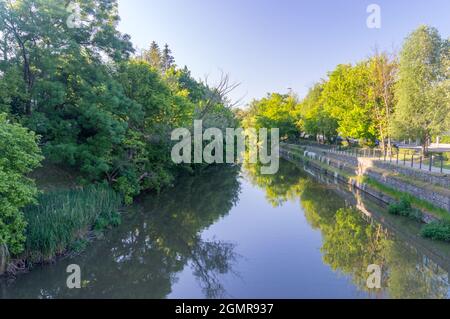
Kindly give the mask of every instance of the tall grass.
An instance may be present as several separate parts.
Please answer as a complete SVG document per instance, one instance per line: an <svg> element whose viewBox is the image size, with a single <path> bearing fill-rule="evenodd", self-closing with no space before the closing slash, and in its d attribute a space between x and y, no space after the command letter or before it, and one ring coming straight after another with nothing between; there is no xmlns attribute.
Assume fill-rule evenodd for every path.
<svg viewBox="0 0 450 319"><path fill-rule="evenodd" d="M121 197L114 191L106 185L92 185L87 187L79 189L62 190L41 194L38 199L38 205L27 207L24 212L25 217L28 224L26 234L26 258L36 261L45 261L51 259L56 255L63 253L66 249L77 241L83 239L86 235L94 226L99 219L103 221L115 219L122 203Z"/></svg>

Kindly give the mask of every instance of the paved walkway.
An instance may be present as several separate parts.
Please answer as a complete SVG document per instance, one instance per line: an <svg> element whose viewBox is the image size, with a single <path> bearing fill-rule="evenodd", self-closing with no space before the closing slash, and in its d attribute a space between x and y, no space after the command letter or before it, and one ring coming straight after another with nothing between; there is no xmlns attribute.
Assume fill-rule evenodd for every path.
<svg viewBox="0 0 450 319"><path fill-rule="evenodd" d="M430 152L439 153L450 152L450 144L431 144L428 149ZM400 144L399 147L401 149L407 149L421 151L423 147L419 146L409 145L404 144Z"/></svg>
<svg viewBox="0 0 450 319"><path fill-rule="evenodd" d="M394 160L391 162L388 160L385 162L391 165L415 169L427 172L430 172L430 168L428 163L423 163L421 167L419 163L414 163L411 167L411 159L407 160L405 166L403 160L399 160L399 164L397 165L396 159ZM450 174L450 169L443 168L441 173L441 168L439 167L433 166L432 165L431 172L435 173ZM381 161L383 161L384 162L383 158Z"/></svg>
<svg viewBox="0 0 450 319"><path fill-rule="evenodd" d="M373 160L377 160L394 166L403 167L407 168L420 170L424 172L429 172L441 174L446 174L450 175L450 169L446 168L441 169L440 167L432 166L430 171L429 163L422 163L422 166L417 158L411 166L411 157L407 158L405 163L404 158L400 158L397 165L397 157L391 159L390 160L388 156L385 161L383 157L375 157L368 155L369 151L366 156L361 155L357 157L368 158ZM332 153L341 154L348 156L356 157L355 153L348 153L344 151L324 150L324 151ZM434 164L440 166L440 160L437 160Z"/></svg>

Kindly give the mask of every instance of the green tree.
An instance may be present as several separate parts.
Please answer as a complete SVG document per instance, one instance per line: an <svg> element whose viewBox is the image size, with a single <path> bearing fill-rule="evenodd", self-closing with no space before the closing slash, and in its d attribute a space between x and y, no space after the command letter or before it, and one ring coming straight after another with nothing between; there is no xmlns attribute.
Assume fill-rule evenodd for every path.
<svg viewBox="0 0 450 319"><path fill-rule="evenodd" d="M266 98L252 101L246 114L243 124L245 128L253 128L257 129L264 128L280 128L280 137L285 138L294 137L298 136L298 130L296 126L297 121L295 116L298 103L297 98L291 95L284 95L277 93L267 94Z"/></svg>
<svg viewBox="0 0 450 319"><path fill-rule="evenodd" d="M323 136L323 138L329 141L336 137L338 125L337 120L331 116L329 112L323 107L324 103L323 102L322 93L325 83L318 83L310 89L307 95L299 105L299 120L297 124L300 131L313 136L319 139L319 135Z"/></svg>
<svg viewBox="0 0 450 319"><path fill-rule="evenodd" d="M0 114L0 246L6 245L9 251L12 255L16 255L22 252L25 239L24 235L26 224L21 209L34 201L37 191L33 181L25 176L37 167L42 159L35 134L17 124L13 124L8 121L5 114Z"/></svg>
<svg viewBox="0 0 450 319"><path fill-rule="evenodd" d="M2 71L9 72L9 68L18 68L22 74L21 88L23 89L21 105L17 105L17 111L22 114L31 114L40 101L41 85L47 82L47 78L52 75L49 71L58 71L56 59L63 57L73 57L75 62L79 57L84 57L80 63L87 59L94 61L100 61L106 58L112 61L117 61L128 57L133 50L128 35L123 35L117 31L116 27L119 20L116 0L79 0L81 23L74 29L68 22L72 13L67 11L67 2L62 0L53 1L43 0L24 0L10 1L0 0L0 32L3 37L3 60Z"/></svg>
<svg viewBox="0 0 450 319"><path fill-rule="evenodd" d="M149 50L144 52L144 60L150 64L155 70L163 70L163 66L162 61L163 63L161 50L158 44L154 41L150 44L150 46Z"/></svg>
<svg viewBox="0 0 450 319"><path fill-rule="evenodd" d="M180 90L185 90L190 100L194 103L200 103L203 98L205 97L207 88L204 84L194 79L191 74L191 72L186 65L183 69L177 70L173 70L176 74L176 82Z"/></svg>
<svg viewBox="0 0 450 319"><path fill-rule="evenodd" d="M130 123L136 122L143 112L140 105L126 96L122 85L116 80L117 66L129 57L133 50L128 36L118 32L116 28L119 18L117 14L117 0L79 0L81 23L72 29L67 22L71 13L66 11L66 1L21 0L13 2L0 1L0 16L4 19L0 24L1 31L4 35L8 50L3 51L3 62L0 66L8 93L0 97L9 112L20 117L22 122L42 137L42 148L47 158L53 162L74 167L89 181L106 178L122 191L124 180L133 180L134 184L138 184L139 177L130 177L130 171L121 171L122 163L127 161L126 146L129 140ZM28 14L33 16L29 19L22 19Z"/></svg>
<svg viewBox="0 0 450 319"><path fill-rule="evenodd" d="M450 39L447 39L444 44L443 57L442 61L442 65L444 72L443 89L446 93L445 97L444 98L446 103L449 108L450 106ZM447 119L447 125L446 123L447 128L450 128L450 112L448 112ZM448 133L450 131L447 131L447 135Z"/></svg>
<svg viewBox="0 0 450 319"><path fill-rule="evenodd" d="M172 54L172 52L168 45L169 44L165 44L163 51L162 50L161 63L163 72L166 72L175 65L175 60Z"/></svg>
<svg viewBox="0 0 450 319"><path fill-rule="evenodd" d="M44 154L53 162L71 166L80 170L88 180L95 180L102 179L107 173L113 169L116 158L121 156L119 152L127 131L129 119L140 115L137 106L126 97L120 84L112 78L105 66L80 57L75 59L64 57L54 60L57 70L50 70L52 75L49 79L39 85L39 101L32 115L22 118L25 124L43 137L42 141Z"/></svg>
<svg viewBox="0 0 450 319"><path fill-rule="evenodd" d="M322 94L323 104L325 109L338 123L338 132L342 137L360 139L367 142L372 142L376 139L378 134L376 126L372 116L374 102L371 98L370 86L371 76L368 62L364 61L354 66L350 65L339 65L334 71L329 74L329 79L324 86Z"/></svg>
<svg viewBox="0 0 450 319"><path fill-rule="evenodd" d="M386 53L376 53L369 61L369 65L371 72L371 79L370 83L371 91L371 96L374 102L372 116L378 132L378 137L382 143L383 149L385 145L384 141L387 141L387 145L390 150L391 146L391 136L389 131L392 115L395 105L395 87L398 68L398 63L395 57L391 57Z"/></svg>
<svg viewBox="0 0 450 319"><path fill-rule="evenodd" d="M437 29L427 26L421 26L407 37L400 55L399 70L399 78L396 93L398 101L392 126L393 131L398 138L415 138L420 140L424 151L426 153L432 137L449 129L445 120L450 112L450 105L448 91L448 62L449 42L442 39Z"/></svg>
<svg viewBox="0 0 450 319"><path fill-rule="evenodd" d="M146 62L137 60L123 63L119 69L118 80L122 85L125 95L136 105L137 115L128 119L128 127L125 139L121 146L120 155L116 159L114 167L108 174L108 180L117 181L119 189L128 196L128 201L132 200L130 196L138 194L143 189L158 189L169 184L173 178L171 171L173 164L170 157L170 132L177 127L187 127L191 126L194 106L183 94L177 94L164 82L159 73Z"/></svg>

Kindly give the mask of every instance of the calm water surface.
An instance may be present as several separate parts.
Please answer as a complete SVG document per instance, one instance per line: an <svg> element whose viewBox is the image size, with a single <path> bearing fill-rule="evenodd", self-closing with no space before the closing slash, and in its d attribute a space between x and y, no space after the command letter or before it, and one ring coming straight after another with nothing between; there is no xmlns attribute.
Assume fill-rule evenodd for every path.
<svg viewBox="0 0 450 319"><path fill-rule="evenodd" d="M81 256L63 259L54 265L39 267L11 282L0 282L0 297L5 298L276 298L449 298L450 249L448 245L432 243L418 237L418 225L401 218L388 216L382 205L304 167L300 167L288 162L282 162L280 172L274 176L261 176L258 166L214 168L199 176L183 178L175 187L159 195L142 196L137 204L125 214L122 226L109 232L104 239L94 242ZM70 264L79 264L82 271L83 289L70 291L66 286L66 267ZM381 265L383 272L381 290L367 289L367 267L371 264Z"/></svg>

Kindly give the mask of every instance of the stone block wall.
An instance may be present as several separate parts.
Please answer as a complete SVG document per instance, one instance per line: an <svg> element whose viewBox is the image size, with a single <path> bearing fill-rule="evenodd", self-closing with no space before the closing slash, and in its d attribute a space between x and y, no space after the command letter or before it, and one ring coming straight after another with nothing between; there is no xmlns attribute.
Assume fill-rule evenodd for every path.
<svg viewBox="0 0 450 319"><path fill-rule="evenodd" d="M438 207L446 210L450 212L450 189L442 185L448 185L448 176L437 174L428 174L428 173L387 164L383 162L369 158L359 158L345 154L329 152L319 148L307 146L303 147L304 151L303 157L320 162L344 172L352 176L366 176L396 190L410 194L415 197L428 202ZM413 183L409 183L403 179L397 178L389 173L400 174L413 180L418 180L430 184L430 187L421 187ZM282 155L289 155L292 149L289 147L281 146Z"/></svg>

